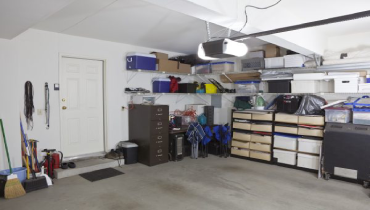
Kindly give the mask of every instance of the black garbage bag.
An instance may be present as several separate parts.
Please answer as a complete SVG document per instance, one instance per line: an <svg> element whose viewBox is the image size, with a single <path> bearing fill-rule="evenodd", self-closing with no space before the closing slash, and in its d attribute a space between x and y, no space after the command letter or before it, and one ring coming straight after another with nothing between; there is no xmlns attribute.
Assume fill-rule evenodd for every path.
<svg viewBox="0 0 370 210"><path fill-rule="evenodd" d="M194 54L192 55L178 56L169 58L169 60L177 61L184 64L191 64L189 65L194 66L198 64L206 64L210 62L211 61L205 60L203 60L198 57L198 55Z"/></svg>
<svg viewBox="0 0 370 210"><path fill-rule="evenodd" d="M323 115L326 113L320 107L325 105L327 104L324 98L314 95L304 95L302 99L300 105L298 109L295 113L297 115Z"/></svg>

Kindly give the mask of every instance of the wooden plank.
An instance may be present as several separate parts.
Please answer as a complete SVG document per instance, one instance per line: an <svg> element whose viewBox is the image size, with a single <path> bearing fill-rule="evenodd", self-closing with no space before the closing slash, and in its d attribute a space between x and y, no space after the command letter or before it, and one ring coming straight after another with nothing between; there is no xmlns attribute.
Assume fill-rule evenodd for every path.
<svg viewBox="0 0 370 210"><path fill-rule="evenodd" d="M258 72L249 72L249 73L227 74L226 72L226 74L231 80L235 82L235 81L242 80L260 80L260 73ZM220 75L220 79L222 83L231 83L225 75Z"/></svg>

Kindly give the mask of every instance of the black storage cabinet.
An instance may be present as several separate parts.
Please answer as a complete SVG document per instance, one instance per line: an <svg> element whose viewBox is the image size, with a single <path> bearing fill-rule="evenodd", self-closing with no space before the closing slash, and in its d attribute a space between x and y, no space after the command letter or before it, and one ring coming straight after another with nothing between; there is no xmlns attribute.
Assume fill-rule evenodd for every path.
<svg viewBox="0 0 370 210"><path fill-rule="evenodd" d="M196 93L197 84L193 83L179 83L178 85L179 89L178 92L181 93Z"/></svg>
<svg viewBox="0 0 370 210"><path fill-rule="evenodd" d="M331 174L342 177L354 179L360 181L365 181L364 184L368 184L370 180L370 165L369 167L370 159L370 126L366 125L358 125L346 123L347 124L339 123L326 123L323 145L324 165L325 176L328 180L327 174Z"/></svg>
<svg viewBox="0 0 370 210"><path fill-rule="evenodd" d="M272 81L267 81L268 83L268 92L271 93L291 93L291 80L270 80Z"/></svg>

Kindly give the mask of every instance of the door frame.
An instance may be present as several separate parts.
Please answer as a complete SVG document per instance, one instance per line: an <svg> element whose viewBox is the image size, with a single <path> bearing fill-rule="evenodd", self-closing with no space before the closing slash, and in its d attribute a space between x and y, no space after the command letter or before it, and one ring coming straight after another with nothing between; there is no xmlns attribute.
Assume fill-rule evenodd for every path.
<svg viewBox="0 0 370 210"><path fill-rule="evenodd" d="M80 59L89 60L102 61L103 63L102 73L103 73L103 106L103 138L104 136L103 143L104 141L103 148L103 154L99 153L88 154L86 155L81 155L74 157L68 157L65 159L87 158L85 157L94 156L100 156L104 154L107 152L108 144L108 134L107 129L108 131L107 108L107 98L106 83L107 85L106 78L106 59L99 58L91 56L84 56L66 53L59 53L58 65L59 67L58 77L59 87L58 101L59 113L59 119L60 127L59 125L60 141L60 148L62 151L62 114L60 105L61 97L60 87L62 76L62 59L65 58Z"/></svg>

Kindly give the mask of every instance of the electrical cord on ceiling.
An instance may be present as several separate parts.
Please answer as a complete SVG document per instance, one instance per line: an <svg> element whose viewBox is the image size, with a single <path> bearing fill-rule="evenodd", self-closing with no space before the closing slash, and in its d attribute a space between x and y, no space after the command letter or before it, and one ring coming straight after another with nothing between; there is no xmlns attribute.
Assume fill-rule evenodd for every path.
<svg viewBox="0 0 370 210"><path fill-rule="evenodd" d="M24 103L24 112L26 119L27 124L27 128L32 130L33 128L33 117L34 107L33 100L34 92L32 83L29 81L28 80L25 84L25 88Z"/></svg>
<svg viewBox="0 0 370 210"><path fill-rule="evenodd" d="M245 15L245 19L246 19L244 24L242 28L237 32L232 34L232 35L225 37L210 37L208 41L212 39L222 39L232 37L237 34L241 32L246 26L248 22L247 8L249 7L262 10L268 9L275 6L281 2L283 0L280 0L275 3L266 7L259 7L251 5L246 5L245 8L245 12L244 10ZM208 33L208 29L207 27L207 31Z"/></svg>
<svg viewBox="0 0 370 210"><path fill-rule="evenodd" d="M239 33L244 29L248 22L247 8L250 7L256 9L263 10L268 9L275 6L281 2L283 0L280 0L275 3L269 6L265 7L259 7L251 5L246 5L245 8L245 12L244 10L245 16L245 22L242 28L237 32L230 36L236 35L235 34Z"/></svg>

